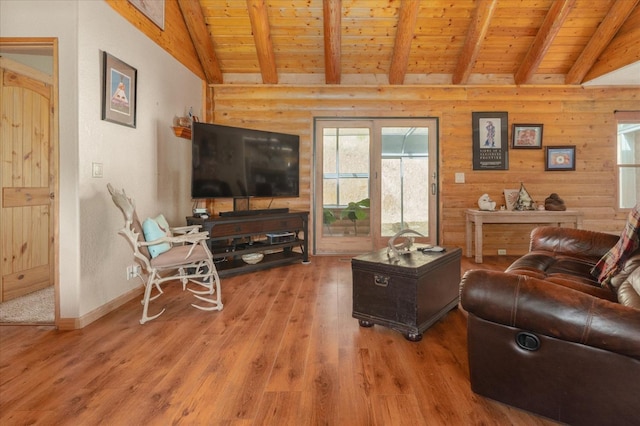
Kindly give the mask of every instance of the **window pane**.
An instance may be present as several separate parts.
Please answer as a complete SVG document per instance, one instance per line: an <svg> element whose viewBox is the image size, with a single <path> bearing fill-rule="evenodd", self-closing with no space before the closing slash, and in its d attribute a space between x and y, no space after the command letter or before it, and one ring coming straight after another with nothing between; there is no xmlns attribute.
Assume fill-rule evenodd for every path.
<svg viewBox="0 0 640 426"><path fill-rule="evenodd" d="M383 236L392 236L400 230L410 228L428 237L429 189L428 157L420 157L416 158L382 159L382 178L381 221L382 227L381 232ZM422 184L414 184L418 181Z"/></svg>
<svg viewBox="0 0 640 426"><path fill-rule="evenodd" d="M619 197L619 208L633 208L638 200L640 202L640 167L620 167L619 172L619 186L620 190Z"/></svg>
<svg viewBox="0 0 640 426"><path fill-rule="evenodd" d="M404 190L404 221L408 223L411 229L418 231L424 235L428 235L427 219L428 215L429 199L429 177L428 162L427 158L410 158L404 160L404 171L405 182L403 186Z"/></svg>
<svg viewBox="0 0 640 426"><path fill-rule="evenodd" d="M639 180L640 174L640 123L618 123L617 151L617 162L619 170L618 175L618 195L619 203L618 208L633 208L640 199L640 184Z"/></svg>
<svg viewBox="0 0 640 426"><path fill-rule="evenodd" d="M364 199L369 198L369 182L368 178L342 178L340 181L340 186L339 205L346 205L350 202L356 202Z"/></svg>
<svg viewBox="0 0 640 426"><path fill-rule="evenodd" d="M323 130L323 172L324 174L337 172L336 157L337 145L336 128L327 128Z"/></svg>
<svg viewBox="0 0 640 426"><path fill-rule="evenodd" d="M339 163L339 173L358 173L369 174L369 128L339 128L339 155L338 159Z"/></svg>
<svg viewBox="0 0 640 426"><path fill-rule="evenodd" d="M397 156L424 156L428 155L428 128L412 127L403 127L399 128L391 127L384 127L382 130L382 157Z"/></svg>
<svg viewBox="0 0 640 426"><path fill-rule="evenodd" d="M323 218L322 237L365 237L370 236L370 220L369 209L365 206L354 204L369 197L369 167L370 145L370 129L366 127L339 127L335 128L323 128L323 201Z"/></svg>
<svg viewBox="0 0 640 426"><path fill-rule="evenodd" d="M383 127L382 132L382 187L381 236L391 236L403 229L410 228L428 237L429 189L428 127Z"/></svg>
<svg viewBox="0 0 640 426"><path fill-rule="evenodd" d="M640 126L627 124L619 124L618 141L618 164L640 164Z"/></svg>
<svg viewBox="0 0 640 426"><path fill-rule="evenodd" d="M326 179L326 177L323 181L323 206L332 205L337 205L338 201L337 200L337 179Z"/></svg>

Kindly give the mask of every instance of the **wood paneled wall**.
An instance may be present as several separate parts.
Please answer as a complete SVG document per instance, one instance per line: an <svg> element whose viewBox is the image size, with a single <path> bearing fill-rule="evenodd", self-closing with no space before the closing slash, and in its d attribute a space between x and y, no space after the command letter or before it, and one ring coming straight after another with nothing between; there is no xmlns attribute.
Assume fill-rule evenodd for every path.
<svg viewBox="0 0 640 426"><path fill-rule="evenodd" d="M216 108L208 114L216 123L299 134L301 138L301 196L297 199L276 199L271 206L311 210L312 200L313 117L435 117L439 118L440 216L440 243L464 247L464 209L476 207L477 198L486 192L499 204L505 203L502 192L504 188L518 188L522 181L536 202L542 200L555 191L564 199L568 208L584 211L584 228L617 233L622 229L627 212L616 211L615 174L616 110L640 110L640 90L633 88L534 87L372 86L315 86L213 85L211 92L214 98L207 102ZM472 171L472 126L471 113L475 111L508 111L510 139L512 123L540 123L544 125L543 146L560 145L577 145L576 170L565 172L544 171L544 150L509 150L510 164L508 171ZM533 225L492 225L485 227L484 254L496 254L499 248L506 249L508 254L522 254L528 250L528 234ZM228 201L215 201L210 206L215 211L233 209ZM466 184L456 184L453 179L456 172L465 172ZM255 208L267 207L259 204Z"/></svg>
<svg viewBox="0 0 640 426"><path fill-rule="evenodd" d="M164 29L163 31L141 12L127 1L119 0L105 0L112 8L174 57L200 78L204 79L205 75L185 23L179 6L176 0L165 0L165 20Z"/></svg>

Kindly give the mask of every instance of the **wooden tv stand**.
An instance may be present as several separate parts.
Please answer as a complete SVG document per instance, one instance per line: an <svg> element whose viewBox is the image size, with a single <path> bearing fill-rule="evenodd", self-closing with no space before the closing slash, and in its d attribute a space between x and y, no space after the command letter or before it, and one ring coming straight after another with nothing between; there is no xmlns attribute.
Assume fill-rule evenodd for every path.
<svg viewBox="0 0 640 426"><path fill-rule="evenodd" d="M284 213L266 213L246 216L230 217L212 217L207 219L192 217L186 217L188 225L201 225L203 229L209 232L208 244L213 254L214 260L220 277L263 269L298 262L308 263L308 212L295 211ZM263 260L256 264L247 264L241 259L242 255L257 252L265 253ZM278 238L277 234L289 234ZM301 231L304 235L300 236Z"/></svg>

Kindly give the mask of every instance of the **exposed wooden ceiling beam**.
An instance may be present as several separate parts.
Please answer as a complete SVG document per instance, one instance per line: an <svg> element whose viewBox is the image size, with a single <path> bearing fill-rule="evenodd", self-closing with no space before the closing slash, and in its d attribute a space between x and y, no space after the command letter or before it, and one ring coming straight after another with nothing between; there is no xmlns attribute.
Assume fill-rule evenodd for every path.
<svg viewBox="0 0 640 426"><path fill-rule="evenodd" d="M497 6L498 0L481 0L478 3L473 16L462 51L452 78L453 84L466 84L470 75L477 58L490 25L492 17Z"/></svg>
<svg viewBox="0 0 640 426"><path fill-rule="evenodd" d="M389 84L403 84L407 69L412 40L414 36L416 21L418 13L419 4L419 0L406 0L401 3L399 14L398 24L393 52L391 62L389 74Z"/></svg>
<svg viewBox="0 0 640 426"><path fill-rule="evenodd" d="M323 5L324 48L325 72L325 78L326 84L340 84L341 80L341 28L342 6L342 0L324 0Z"/></svg>
<svg viewBox="0 0 640 426"><path fill-rule="evenodd" d="M247 5L259 63L264 84L276 84L278 81L277 70L274 51L270 33L270 28L267 8L264 0L247 0Z"/></svg>
<svg viewBox="0 0 640 426"><path fill-rule="evenodd" d="M546 53L563 24L576 2L576 0L556 0L551 7L530 48L525 58L516 73L514 78L516 84L524 84L528 83L536 72Z"/></svg>
<svg viewBox="0 0 640 426"><path fill-rule="evenodd" d="M223 83L223 78L220 66L216 56L212 40L207 29L203 13L199 2L190 0L177 0L193 44L207 81L210 84L216 83L217 84Z"/></svg>
<svg viewBox="0 0 640 426"><path fill-rule="evenodd" d="M565 80L565 84L578 84L582 83L586 74L592 67L600 55L611 41L638 3L639 0L617 0L613 5L580 55L567 74Z"/></svg>

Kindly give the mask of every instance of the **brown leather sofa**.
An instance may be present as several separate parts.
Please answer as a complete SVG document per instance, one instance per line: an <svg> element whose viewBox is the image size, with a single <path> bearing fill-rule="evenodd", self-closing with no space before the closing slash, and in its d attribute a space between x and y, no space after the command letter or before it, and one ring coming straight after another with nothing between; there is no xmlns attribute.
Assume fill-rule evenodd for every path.
<svg viewBox="0 0 640 426"><path fill-rule="evenodd" d="M565 423L579 425L640 425L640 249L634 252L611 282L611 288L603 288L590 272L597 261L617 243L618 236L583 230L540 226L531 232L530 252L516 260L506 271L471 270L464 275L461 284L461 305L468 314L468 347L471 388L478 394Z"/></svg>

